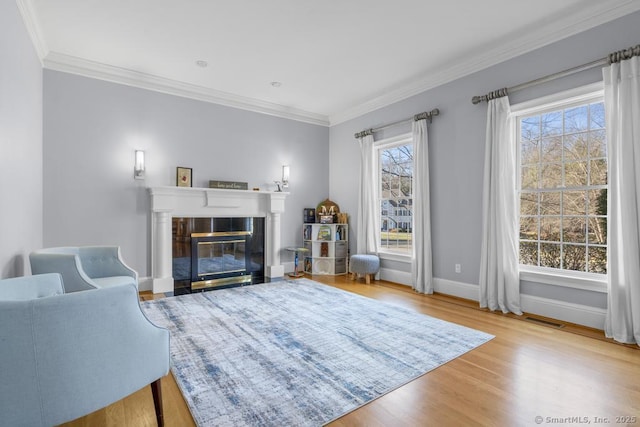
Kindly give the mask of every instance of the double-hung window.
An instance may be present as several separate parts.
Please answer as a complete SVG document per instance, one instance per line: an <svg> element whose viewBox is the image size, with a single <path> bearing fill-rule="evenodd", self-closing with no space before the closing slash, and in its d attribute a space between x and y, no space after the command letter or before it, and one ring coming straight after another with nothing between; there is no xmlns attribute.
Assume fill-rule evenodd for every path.
<svg viewBox="0 0 640 427"><path fill-rule="evenodd" d="M603 97L601 91L558 100L545 105L531 106L518 112L514 105L519 152L519 187L520 209L519 253L521 268L525 271L593 280L604 280L607 264L607 151Z"/></svg>
<svg viewBox="0 0 640 427"><path fill-rule="evenodd" d="M410 135L379 142L381 143L376 144L378 160L378 170L379 182L377 187L378 193L380 220L379 240L381 252L402 255L410 255L412 250L413 170L413 142Z"/></svg>

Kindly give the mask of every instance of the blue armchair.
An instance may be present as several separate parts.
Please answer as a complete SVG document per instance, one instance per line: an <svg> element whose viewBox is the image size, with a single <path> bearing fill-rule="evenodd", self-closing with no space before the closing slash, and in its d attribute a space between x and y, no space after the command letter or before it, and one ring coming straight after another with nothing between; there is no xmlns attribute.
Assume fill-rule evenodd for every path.
<svg viewBox="0 0 640 427"><path fill-rule="evenodd" d="M115 286L126 284L133 284L137 289L138 285L138 273L126 265L121 256L120 248L116 246L86 246L84 247L62 247L42 249L31 253L29 257L31 266L32 274L60 273L63 278L66 293Z"/></svg>
<svg viewBox="0 0 640 427"><path fill-rule="evenodd" d="M12 279L0 280L0 399L0 424L10 426L53 426L81 417L111 404L151 384L158 423L163 424L160 384L160 379L168 373L170 364L169 332L152 324L141 311L135 286L129 285L65 294L60 274L46 274Z"/></svg>

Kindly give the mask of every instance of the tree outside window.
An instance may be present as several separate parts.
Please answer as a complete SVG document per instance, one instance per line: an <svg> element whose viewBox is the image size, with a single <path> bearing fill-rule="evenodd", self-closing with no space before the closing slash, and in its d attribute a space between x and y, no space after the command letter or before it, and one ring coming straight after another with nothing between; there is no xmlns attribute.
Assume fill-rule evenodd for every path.
<svg viewBox="0 0 640 427"><path fill-rule="evenodd" d="M520 264L594 273L606 273L607 257L607 149L603 102L594 102L517 118L520 153Z"/></svg>
<svg viewBox="0 0 640 427"><path fill-rule="evenodd" d="M406 141L393 146L384 146L378 150L380 171L380 181L379 192L381 223L380 238L381 250L403 254L410 254L412 249L412 210L413 206L412 191L413 169L413 144Z"/></svg>

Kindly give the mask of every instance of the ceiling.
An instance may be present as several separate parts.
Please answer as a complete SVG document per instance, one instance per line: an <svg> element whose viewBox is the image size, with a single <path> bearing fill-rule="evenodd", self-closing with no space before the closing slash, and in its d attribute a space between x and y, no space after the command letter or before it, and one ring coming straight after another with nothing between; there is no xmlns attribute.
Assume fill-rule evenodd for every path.
<svg viewBox="0 0 640 427"><path fill-rule="evenodd" d="M451 0L443 1L405 0L107 0L16 0L45 68L69 72L322 125L333 125L526 52L640 9L640 0ZM204 60L206 68L197 64Z"/></svg>

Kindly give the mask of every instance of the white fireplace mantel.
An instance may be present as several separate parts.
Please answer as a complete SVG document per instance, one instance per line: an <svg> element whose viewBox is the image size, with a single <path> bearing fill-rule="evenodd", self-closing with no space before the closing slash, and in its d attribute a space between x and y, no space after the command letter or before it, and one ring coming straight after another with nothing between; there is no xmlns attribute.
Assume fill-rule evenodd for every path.
<svg viewBox="0 0 640 427"><path fill-rule="evenodd" d="M265 217L265 275L271 278L284 277L284 267L280 263L280 243L281 239L280 218L285 209L285 198L289 193L277 192L178 187L149 187L151 201L151 240L153 293L171 292L174 288L172 273L172 230L171 225L173 217Z"/></svg>

